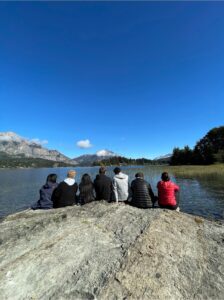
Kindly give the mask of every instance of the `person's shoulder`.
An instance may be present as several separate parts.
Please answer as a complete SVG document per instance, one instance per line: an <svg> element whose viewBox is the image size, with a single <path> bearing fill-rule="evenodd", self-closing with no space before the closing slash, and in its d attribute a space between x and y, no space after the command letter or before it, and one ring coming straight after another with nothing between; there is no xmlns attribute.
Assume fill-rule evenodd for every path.
<svg viewBox="0 0 224 300"><path fill-rule="evenodd" d="M105 179L109 180L107 181L112 181L112 180L109 176L105 175Z"/></svg>
<svg viewBox="0 0 224 300"><path fill-rule="evenodd" d="M100 179L100 175L98 174L97 174L94 180L95 181Z"/></svg>

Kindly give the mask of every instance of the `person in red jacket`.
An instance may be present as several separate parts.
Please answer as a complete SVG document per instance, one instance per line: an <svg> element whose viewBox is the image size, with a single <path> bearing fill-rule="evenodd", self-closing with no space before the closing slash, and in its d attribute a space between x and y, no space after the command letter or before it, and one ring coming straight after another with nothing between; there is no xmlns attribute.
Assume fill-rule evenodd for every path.
<svg viewBox="0 0 224 300"><path fill-rule="evenodd" d="M174 183L170 180L169 175L167 172L163 172L161 176L161 178L162 180L158 182L157 186L158 192L158 203L161 208L165 208L175 210L178 208L178 203L176 197L176 192L180 191L179 190L179 186Z"/></svg>

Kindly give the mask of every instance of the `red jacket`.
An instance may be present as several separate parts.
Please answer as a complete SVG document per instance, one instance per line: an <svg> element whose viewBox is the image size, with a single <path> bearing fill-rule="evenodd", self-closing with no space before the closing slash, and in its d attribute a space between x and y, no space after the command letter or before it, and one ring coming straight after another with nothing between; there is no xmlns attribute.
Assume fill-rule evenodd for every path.
<svg viewBox="0 0 224 300"><path fill-rule="evenodd" d="M175 192L179 191L179 186L174 183L171 181L161 181L157 183L158 193L158 201L159 205L167 206L165 205L171 206L175 206L176 204Z"/></svg>

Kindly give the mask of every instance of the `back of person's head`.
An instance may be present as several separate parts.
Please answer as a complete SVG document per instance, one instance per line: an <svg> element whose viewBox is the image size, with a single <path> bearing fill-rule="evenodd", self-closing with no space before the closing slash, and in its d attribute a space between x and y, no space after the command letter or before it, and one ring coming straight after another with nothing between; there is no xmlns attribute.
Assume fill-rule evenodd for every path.
<svg viewBox="0 0 224 300"><path fill-rule="evenodd" d="M99 168L99 174L105 174L106 172L106 168L103 166Z"/></svg>
<svg viewBox="0 0 224 300"><path fill-rule="evenodd" d="M115 174L119 174L121 171L122 170L118 167L115 167L113 171L114 171Z"/></svg>
<svg viewBox="0 0 224 300"><path fill-rule="evenodd" d="M76 174L76 171L74 170L69 170L67 174L67 177L70 178L74 178Z"/></svg>
<svg viewBox="0 0 224 300"><path fill-rule="evenodd" d="M143 179L144 178L144 174L141 172L139 172L135 174L135 177L138 178L142 178Z"/></svg>
<svg viewBox="0 0 224 300"><path fill-rule="evenodd" d="M92 183L91 178L89 174L85 173L82 177L81 181L82 185L87 185L91 183Z"/></svg>
<svg viewBox="0 0 224 300"><path fill-rule="evenodd" d="M163 172L161 176L161 179L164 181L169 181L170 179L168 172Z"/></svg>
<svg viewBox="0 0 224 300"><path fill-rule="evenodd" d="M57 175L53 173L51 175L50 173L47 177L46 183L47 182L56 183L57 177Z"/></svg>

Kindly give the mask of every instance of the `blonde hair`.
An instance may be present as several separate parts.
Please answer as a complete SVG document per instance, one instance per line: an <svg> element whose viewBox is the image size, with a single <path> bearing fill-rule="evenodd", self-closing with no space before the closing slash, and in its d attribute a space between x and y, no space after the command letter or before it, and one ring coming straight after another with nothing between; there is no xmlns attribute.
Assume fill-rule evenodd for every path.
<svg viewBox="0 0 224 300"><path fill-rule="evenodd" d="M74 178L76 174L76 171L74 170L69 170L67 173L67 177L70 178Z"/></svg>

